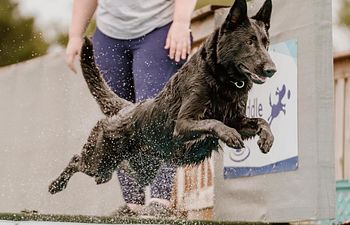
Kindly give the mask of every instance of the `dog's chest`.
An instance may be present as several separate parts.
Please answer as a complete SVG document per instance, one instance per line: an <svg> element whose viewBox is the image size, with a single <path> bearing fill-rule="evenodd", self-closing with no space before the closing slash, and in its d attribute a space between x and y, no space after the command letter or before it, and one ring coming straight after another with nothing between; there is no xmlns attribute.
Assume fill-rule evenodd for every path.
<svg viewBox="0 0 350 225"><path fill-rule="evenodd" d="M225 123L228 121L233 121L245 115L245 108L246 102L244 98L242 99L228 99L230 100L224 99L226 100L220 99L215 99L208 102L207 105L204 115L204 119L215 119Z"/></svg>

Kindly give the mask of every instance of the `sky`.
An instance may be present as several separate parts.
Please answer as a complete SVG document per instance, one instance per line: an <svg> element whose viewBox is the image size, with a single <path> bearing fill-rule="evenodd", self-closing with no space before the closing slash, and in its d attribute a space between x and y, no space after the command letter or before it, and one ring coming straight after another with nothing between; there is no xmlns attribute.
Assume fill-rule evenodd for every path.
<svg viewBox="0 0 350 225"><path fill-rule="evenodd" d="M44 34L49 38L54 35L57 30L64 31L68 31L68 28L71 17L71 12L73 0L58 0L54 1L46 0L17 0L19 3L21 13L28 15L34 15L36 18L36 24L43 30L45 30ZM332 0L333 6L333 43L334 51L338 52L350 50L350 32L349 28L339 27L336 22L337 20L337 12L340 6L340 0Z"/></svg>

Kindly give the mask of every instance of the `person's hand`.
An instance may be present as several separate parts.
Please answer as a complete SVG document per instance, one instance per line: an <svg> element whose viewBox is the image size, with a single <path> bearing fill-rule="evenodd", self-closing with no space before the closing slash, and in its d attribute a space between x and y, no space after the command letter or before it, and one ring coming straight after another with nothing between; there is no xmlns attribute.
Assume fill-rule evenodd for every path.
<svg viewBox="0 0 350 225"><path fill-rule="evenodd" d="M70 38L66 48L66 62L68 67L75 73L77 73L77 71L75 67L75 59L77 55L80 56L81 48L83 43L83 39L80 37L72 37Z"/></svg>
<svg viewBox="0 0 350 225"><path fill-rule="evenodd" d="M189 23L176 22L174 21L171 26L168 33L165 46L165 49L169 49L169 56L171 59L175 59L176 63L180 61L180 59L184 60L186 59L188 54L190 54L191 48L191 43L190 34Z"/></svg>

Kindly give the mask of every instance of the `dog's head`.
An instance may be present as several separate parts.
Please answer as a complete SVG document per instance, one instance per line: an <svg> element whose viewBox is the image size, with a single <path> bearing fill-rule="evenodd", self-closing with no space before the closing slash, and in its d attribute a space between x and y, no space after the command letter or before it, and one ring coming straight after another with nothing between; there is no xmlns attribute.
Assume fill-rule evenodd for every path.
<svg viewBox="0 0 350 225"><path fill-rule="evenodd" d="M236 0L220 30L217 46L217 59L221 66L223 66L227 72L227 76L236 76L234 77L229 77L230 80L251 80L253 83L260 84L264 83L267 77L272 77L276 71L276 67L269 54L268 55L269 39L269 34L270 20L272 9L272 4L271 0L266 0L264 4L255 16L248 18L246 0Z"/></svg>

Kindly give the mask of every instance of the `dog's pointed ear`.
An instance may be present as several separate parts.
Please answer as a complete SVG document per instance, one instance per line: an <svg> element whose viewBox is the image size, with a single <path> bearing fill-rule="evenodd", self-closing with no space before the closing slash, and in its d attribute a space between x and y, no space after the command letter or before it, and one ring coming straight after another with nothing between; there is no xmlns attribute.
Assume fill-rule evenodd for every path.
<svg viewBox="0 0 350 225"><path fill-rule="evenodd" d="M251 18L254 19L258 21L260 21L264 23L267 30L270 28L270 21L272 10L272 0L266 0L265 2L256 15Z"/></svg>
<svg viewBox="0 0 350 225"><path fill-rule="evenodd" d="M225 28L228 30L233 30L243 23L245 22L249 23L249 21L247 13L247 5L246 0L235 0L234 4L233 4L227 17L224 24L225 24Z"/></svg>

